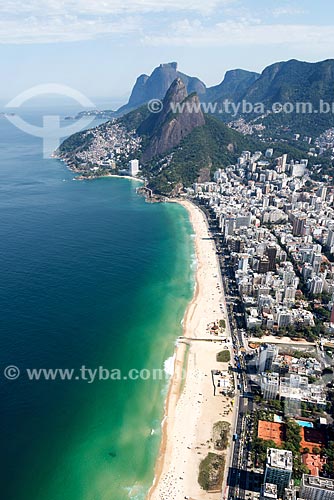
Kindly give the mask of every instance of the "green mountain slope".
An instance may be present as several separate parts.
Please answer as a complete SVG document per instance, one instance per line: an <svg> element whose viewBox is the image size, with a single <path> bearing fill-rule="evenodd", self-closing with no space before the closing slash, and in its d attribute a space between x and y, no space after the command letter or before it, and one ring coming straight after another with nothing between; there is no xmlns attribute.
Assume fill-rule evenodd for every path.
<svg viewBox="0 0 334 500"><path fill-rule="evenodd" d="M334 59L314 63L310 63L294 60L276 63L266 68L261 75L247 90L242 97L245 101L253 103L263 102L268 110L276 103L293 103L292 112L284 112L271 114L262 122L272 130L283 126L291 128L294 132L314 136L328 128L334 126L334 109L326 113L321 112L321 100L330 104L334 103ZM303 112L303 107L296 103L308 103L315 112ZM253 118L250 114L246 119Z"/></svg>
<svg viewBox="0 0 334 500"><path fill-rule="evenodd" d="M213 173L218 168L225 167L235 161L240 153L244 150L251 149L251 150L258 149L259 144L248 138L229 128L220 121L210 116L205 116L205 125L197 127L172 150L168 158L161 158L149 163L144 169L149 181L150 186L156 191L162 193L167 194L177 185L190 186L197 181L210 181Z"/></svg>
<svg viewBox="0 0 334 500"><path fill-rule="evenodd" d="M236 102L238 102L253 83L261 76L257 73L239 69L227 71L223 80L220 84L206 89L205 95L201 96L201 100L208 102L222 102L226 99Z"/></svg>

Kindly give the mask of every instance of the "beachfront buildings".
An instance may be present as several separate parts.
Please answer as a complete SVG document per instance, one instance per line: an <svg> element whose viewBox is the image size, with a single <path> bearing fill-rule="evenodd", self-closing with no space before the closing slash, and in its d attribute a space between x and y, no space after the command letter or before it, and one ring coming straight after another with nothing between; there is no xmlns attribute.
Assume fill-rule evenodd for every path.
<svg viewBox="0 0 334 500"><path fill-rule="evenodd" d="M216 171L213 182L195 183L188 193L207 206L216 219L222 236L221 240L228 256L228 263L233 269L243 306L248 329L277 331L289 330L291 334L314 329L320 311L324 320L318 324L323 332L330 326L326 319L334 303L334 265L326 256L334 251L334 189L329 184L313 181L308 174L308 159L288 162L286 154L276 159L271 158L261 159L262 152L244 151L236 164ZM322 305L322 296L327 297Z"/></svg>
<svg viewBox="0 0 334 500"><path fill-rule="evenodd" d="M129 169L128 171L130 176L135 177L139 172L139 160L137 159L132 159L134 160L130 160L129 163L128 167Z"/></svg>
<svg viewBox="0 0 334 500"><path fill-rule="evenodd" d="M284 446L287 428L281 416L297 418L301 436L300 457L296 457L295 465L300 458L311 475L322 473L326 458L314 449L324 450L326 440L311 423L301 419L315 410L326 411L326 398L328 390L324 382L323 370L332 364L326 349L332 348L329 342L331 323L334 332L334 186L330 177L322 182L312 179L308 171L308 160L289 161L286 154L274 160L272 153L263 159L261 152L244 151L235 164L216 171L212 182L196 183L187 191L200 205L204 205L217 243L217 251L225 275L228 305L231 313L237 315L236 328L241 336L250 336L249 347L244 341L244 352L236 353L250 359L252 390L258 391L259 385L264 399L260 403L261 410L266 411L266 400L278 399L285 404L269 403L270 409L280 408L275 422L258 421L258 438L274 441L276 447L268 450L261 498L266 500L278 498L294 499L297 491L292 484L293 460L291 451L277 449ZM278 349L275 345L258 345L266 339L265 335L273 335L272 343L290 345L290 349Z"/></svg>
<svg viewBox="0 0 334 500"><path fill-rule="evenodd" d="M273 363L276 358L278 354L278 347L272 344L267 344L269 345L261 346L258 358L258 373L262 373L266 371L270 371L272 369Z"/></svg>
<svg viewBox="0 0 334 500"><path fill-rule="evenodd" d="M324 386L321 384L315 384L309 383L308 377L291 373L285 377L281 377L279 391L279 395L280 399L293 399L301 402L302 401L314 404L320 406L326 407L326 394L324 390Z"/></svg>
<svg viewBox="0 0 334 500"><path fill-rule="evenodd" d="M303 474L301 484L299 497L304 500L334 500L334 480L311 475Z"/></svg>
<svg viewBox="0 0 334 500"><path fill-rule="evenodd" d="M273 373L262 373L260 378L261 392L265 400L269 400L278 398L288 403L286 406L287 415L295 416L299 414L302 402L310 404L322 408L326 408L326 392L323 384L309 383L309 380L307 376L302 376L294 373L290 373L285 376L280 376L279 373L271 372Z"/></svg>
<svg viewBox="0 0 334 500"><path fill-rule="evenodd" d="M292 476L293 464L293 456L291 451L273 448L269 448L267 451L267 456L264 479L264 484L269 483L277 485L277 489L278 497L282 497L284 493L285 488L288 488L290 484Z"/></svg>
<svg viewBox="0 0 334 500"><path fill-rule="evenodd" d="M277 373L263 373L261 376L261 391L264 399L268 401L269 400L276 399L276 398L279 393L279 381L280 383L279 374Z"/></svg>

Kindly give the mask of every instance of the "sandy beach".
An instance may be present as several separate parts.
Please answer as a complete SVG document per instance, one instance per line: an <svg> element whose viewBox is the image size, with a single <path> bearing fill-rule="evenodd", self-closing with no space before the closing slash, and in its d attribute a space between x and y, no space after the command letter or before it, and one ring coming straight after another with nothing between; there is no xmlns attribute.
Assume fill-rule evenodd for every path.
<svg viewBox="0 0 334 500"><path fill-rule="evenodd" d="M197 260L196 285L194 297L187 310L184 320L184 338L179 343L176 349L175 367L166 402L159 457L156 464L155 479L147 498L151 500L175 500L187 498L195 500L219 500L221 493L208 493L201 489L197 481L200 461L211 451L215 451L211 441L213 424L218 421L232 422L233 413L232 400L214 392L212 377L212 370L227 370L228 363L217 362L216 357L218 352L231 345L224 298L215 245L209 234L206 220L201 210L187 200L180 202L188 210L195 234L195 243ZM224 334L227 338L226 342L211 333L208 325L221 319L225 319L227 325ZM186 367L186 378L181 379ZM186 357L187 345L189 349Z"/></svg>
<svg viewBox="0 0 334 500"><path fill-rule="evenodd" d="M141 178L140 177L136 177L128 175L111 174L109 175L100 176L105 178L108 177L112 177L124 179L132 180L142 183L146 182Z"/></svg>

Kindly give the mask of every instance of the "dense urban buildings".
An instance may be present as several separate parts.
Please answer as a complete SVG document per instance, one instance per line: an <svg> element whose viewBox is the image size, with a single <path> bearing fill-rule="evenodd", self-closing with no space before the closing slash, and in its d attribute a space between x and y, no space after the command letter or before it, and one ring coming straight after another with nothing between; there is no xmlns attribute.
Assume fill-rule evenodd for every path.
<svg viewBox="0 0 334 500"><path fill-rule="evenodd" d="M323 373L331 369L330 349L334 349L334 188L329 183L314 181L308 169L308 159L288 160L288 154L275 158L271 149L264 153L244 151L235 164L216 171L212 182L195 183L186 193L207 210L218 229L216 236L226 271L235 284L239 305L237 310L233 301L231 306L242 319L245 334L241 334L240 347L236 359L239 364L239 356L243 357L253 373L246 384L256 388L257 396L263 403L255 421L258 452L251 458L258 467L264 465L260 497L249 496L266 500L306 498L323 499L331 498L331 480L323 475L331 474L331 460L325 452L329 442L327 430L328 386ZM291 432L294 437L293 453L290 449ZM305 473L300 487L294 478L299 478ZM267 446L266 461L261 446Z"/></svg>
<svg viewBox="0 0 334 500"><path fill-rule="evenodd" d="M193 185L188 194L210 207L216 218L221 231L224 245L229 253L239 291L245 308L248 329L296 332L295 337L302 330L312 331L316 325L316 308L327 321L322 322L321 331L333 331L328 320L333 307L334 283L333 265L330 259L334 254L334 211L333 207L334 189L323 183L312 181L308 171L308 159L288 162L285 154L274 161L268 151L263 161L262 153L245 151L234 165L216 171L213 182ZM316 302L318 298L325 297L324 303Z"/></svg>
<svg viewBox="0 0 334 500"><path fill-rule="evenodd" d="M269 483L277 485L277 490L279 497L282 497L285 489L289 487L291 481L292 475L293 457L291 451L284 450L271 448L267 450L267 460L265 469L264 480L264 484Z"/></svg>

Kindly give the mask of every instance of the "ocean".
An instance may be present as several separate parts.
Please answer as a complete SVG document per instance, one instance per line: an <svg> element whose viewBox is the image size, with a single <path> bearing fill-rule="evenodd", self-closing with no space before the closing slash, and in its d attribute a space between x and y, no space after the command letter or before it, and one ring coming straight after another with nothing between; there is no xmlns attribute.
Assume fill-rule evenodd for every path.
<svg viewBox="0 0 334 500"><path fill-rule="evenodd" d="M1 497L5 500L113 500L144 499L154 477L154 464L158 453L163 406L169 378L161 375L171 370L175 341L182 332L181 321L194 289L192 229L185 209L177 204L148 204L136 193L137 181L107 178L82 182L74 181L72 173L57 159L42 159L41 140L20 131L2 117L0 121L0 346L1 367L0 376L2 437L1 472ZM72 369L76 376L70 380L29 380L27 370L35 369ZM103 379L112 369L120 380L81 380L82 369L97 370ZM15 365L22 374L15 380L7 380L3 374L7 365ZM30 108L25 111L25 119L38 122L42 110ZM132 369L142 373L142 380L132 380L127 376Z"/></svg>

